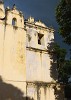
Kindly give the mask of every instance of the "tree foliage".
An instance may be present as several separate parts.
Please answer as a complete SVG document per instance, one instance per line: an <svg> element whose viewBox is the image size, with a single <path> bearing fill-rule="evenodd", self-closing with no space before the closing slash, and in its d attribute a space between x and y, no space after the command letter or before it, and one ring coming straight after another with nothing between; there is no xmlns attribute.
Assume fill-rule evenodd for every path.
<svg viewBox="0 0 71 100"><path fill-rule="evenodd" d="M68 81L69 76L70 78L71 72L71 61L70 60L66 60L66 50L62 48L59 48L61 47L57 44L54 44L53 49L54 54L56 55L57 67L58 73L58 77L59 81L64 82L62 83L67 83Z"/></svg>
<svg viewBox="0 0 71 100"><path fill-rule="evenodd" d="M59 30L60 36L61 34L64 39L64 43L65 42L70 45L71 45L71 1L69 0L61 0L56 9L56 19L59 26Z"/></svg>

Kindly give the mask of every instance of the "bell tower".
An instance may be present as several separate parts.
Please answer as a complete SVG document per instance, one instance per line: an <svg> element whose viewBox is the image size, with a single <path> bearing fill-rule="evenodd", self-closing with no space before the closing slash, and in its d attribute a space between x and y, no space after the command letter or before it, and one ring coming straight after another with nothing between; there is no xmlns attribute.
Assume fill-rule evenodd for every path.
<svg viewBox="0 0 71 100"><path fill-rule="evenodd" d="M16 86L24 92L25 95L26 93L26 31L24 29L24 18L22 12L17 9L15 5L16 4L14 4L12 9L11 9L8 7L6 8L5 13L5 24L4 33L3 38L4 36L3 46L4 50L1 51L5 52L3 54L3 66L2 71L3 69L2 73L3 71L2 75L3 79L7 80L5 81L7 82L15 86Z"/></svg>
<svg viewBox="0 0 71 100"><path fill-rule="evenodd" d="M0 19L3 19L5 16L5 12L3 0L0 0Z"/></svg>

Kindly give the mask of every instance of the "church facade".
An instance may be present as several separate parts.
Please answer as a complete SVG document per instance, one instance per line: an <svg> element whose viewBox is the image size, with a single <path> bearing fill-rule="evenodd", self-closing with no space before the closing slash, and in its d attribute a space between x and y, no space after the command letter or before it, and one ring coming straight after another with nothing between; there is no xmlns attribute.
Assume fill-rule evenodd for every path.
<svg viewBox="0 0 71 100"><path fill-rule="evenodd" d="M55 97L55 92L54 88L56 85L56 80L54 80L51 76L51 63L53 63L53 58L52 60L48 52L48 46L51 41L54 40L54 29L48 27L43 23L39 20L40 21L35 21L33 17L29 17L26 21L23 16L22 12L17 10L15 4L11 10L8 6L5 10L4 7L4 5L2 1L0 1L0 75L4 81L5 82L11 84L16 87L23 91L24 95L25 96L29 97L33 100L56 100ZM62 98L61 100L63 100Z"/></svg>

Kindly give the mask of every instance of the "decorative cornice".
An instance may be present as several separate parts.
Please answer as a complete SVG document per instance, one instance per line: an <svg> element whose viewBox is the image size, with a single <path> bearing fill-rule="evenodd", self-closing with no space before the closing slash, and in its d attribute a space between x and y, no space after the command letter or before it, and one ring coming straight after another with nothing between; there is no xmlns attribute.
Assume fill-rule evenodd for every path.
<svg viewBox="0 0 71 100"><path fill-rule="evenodd" d="M26 25L30 27L28 28L33 28L31 27L38 29L40 28L41 29L49 30L51 33L51 31L54 32L55 30L53 28L40 26L35 24L36 23L30 23L27 21L25 21L25 27Z"/></svg>

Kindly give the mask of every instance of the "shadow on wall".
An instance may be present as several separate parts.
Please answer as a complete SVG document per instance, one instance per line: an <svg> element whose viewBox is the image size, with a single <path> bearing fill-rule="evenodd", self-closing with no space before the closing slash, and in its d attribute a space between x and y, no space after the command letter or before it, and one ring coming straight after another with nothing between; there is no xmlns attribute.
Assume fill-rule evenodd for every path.
<svg viewBox="0 0 71 100"><path fill-rule="evenodd" d="M16 87L10 84L8 84L4 82L3 81L0 75L0 100L35 100L30 98L31 97L24 97L24 95L22 91Z"/></svg>
<svg viewBox="0 0 71 100"><path fill-rule="evenodd" d="M52 51L54 51L54 47L53 49L54 43L55 45L53 38L50 43L49 43L47 47L49 55L51 60L50 73L51 78L55 80L57 85L54 86L54 88L55 100L64 100L64 89L63 85L59 85L61 84L58 85L58 74L57 67L57 63L56 54Z"/></svg>
<svg viewBox="0 0 71 100"><path fill-rule="evenodd" d="M58 78L57 68L56 57L55 53L53 53L54 40L53 38L50 43L49 43L47 47L48 51L51 61L50 64L51 62L50 70L50 74L51 78L55 80L55 82Z"/></svg>

